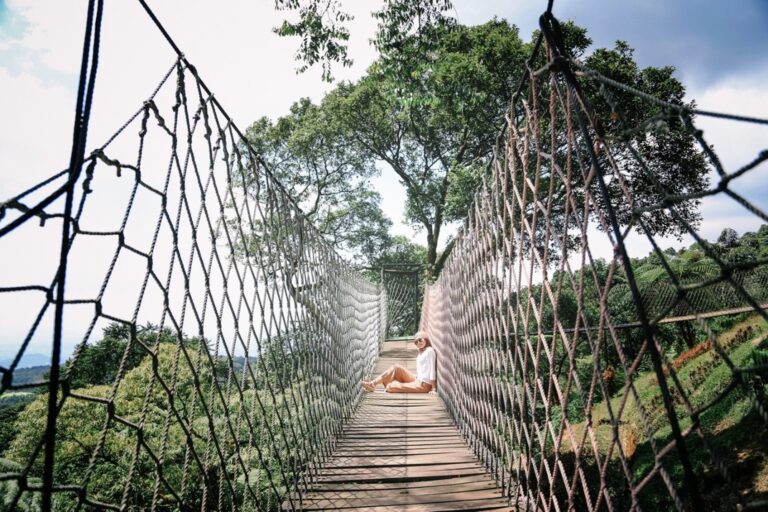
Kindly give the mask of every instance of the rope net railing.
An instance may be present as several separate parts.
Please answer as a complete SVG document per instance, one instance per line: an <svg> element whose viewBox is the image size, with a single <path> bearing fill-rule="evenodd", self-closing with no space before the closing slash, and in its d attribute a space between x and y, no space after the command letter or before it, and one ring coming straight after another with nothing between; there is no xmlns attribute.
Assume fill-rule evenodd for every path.
<svg viewBox="0 0 768 512"><path fill-rule="evenodd" d="M156 90L114 135L87 156L78 172L64 171L0 205L0 252L3 256L0 301L5 331L18 339L17 357L0 368L0 400L14 400L24 405L3 429L0 478L0 510L270 510L299 507L302 486L309 482L362 396L359 381L371 372L385 333L386 297L382 289L348 266L327 244L269 172L191 66L182 56L162 79ZM58 339L61 367L29 381L18 365L31 350L50 350L52 339ZM66 266L38 257L41 247L58 247L64 223L70 225ZM71 214L64 207L66 189L73 191ZM66 274L68 285L58 301L60 275ZM63 327L53 322L57 307L62 311Z"/></svg>
<svg viewBox="0 0 768 512"><path fill-rule="evenodd" d="M541 17L542 33L513 104L489 174L439 278L425 292L421 323L438 351L438 391L459 428L514 505L523 510L708 510L759 509L768 503L768 493L759 485L768 421L766 393L766 281L768 260L761 244L747 257L703 238L695 212L701 199L716 197L733 203L760 225L768 220L763 207L737 191L739 181L755 174L768 157L766 150L737 170L727 171L693 118L712 115L730 123L763 123L767 121L703 112L661 100L599 74L568 55L559 23L548 13ZM685 187L676 172L659 172L659 154L685 140L714 178L696 189ZM698 246L690 252L664 250L658 226L675 225ZM630 257L628 245L643 240L652 253L644 258ZM641 122L628 125L625 113L629 107L644 114ZM741 315L725 317L710 312L741 307ZM696 251L698 261L684 259Z"/></svg>
<svg viewBox="0 0 768 512"><path fill-rule="evenodd" d="M424 287L423 278L423 267L419 265L401 265L397 266L384 266L381 270L381 281L387 297L387 311L386 338L395 338L413 335L418 330L420 318L420 305Z"/></svg>

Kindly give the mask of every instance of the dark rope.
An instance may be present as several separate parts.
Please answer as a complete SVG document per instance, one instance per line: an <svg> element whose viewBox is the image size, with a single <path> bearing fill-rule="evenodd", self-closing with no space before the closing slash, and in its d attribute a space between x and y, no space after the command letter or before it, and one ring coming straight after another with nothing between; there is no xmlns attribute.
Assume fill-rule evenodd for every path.
<svg viewBox="0 0 768 512"><path fill-rule="evenodd" d="M634 274L631 261L623 241L622 230L618 222L605 181L604 171L594 151L594 142L578 105L574 110L586 143L585 145L593 168L597 171L599 188L604 198L609 222L617 243L616 248L619 252L627 279L637 311L638 318L646 337L646 346L651 356L660 389L684 471L687 490L692 498L694 508L700 509L704 508L688 453L665 377L659 352L654 337L654 330L651 326ZM550 14L545 13L540 19L540 27L555 55L553 59L562 58L567 60L568 56L559 22ZM574 95L589 113L589 102L581 90L573 74L568 67L563 67L560 72Z"/></svg>
<svg viewBox="0 0 768 512"><path fill-rule="evenodd" d="M746 332L727 338L714 334L707 319L739 313L765 318L765 258L730 262L709 245L677 210L678 204L709 196L730 197L758 219L767 218L759 207L729 188L731 182L760 168L765 152L730 174L693 123L694 111L678 107L684 130L719 171L719 185L689 193L668 193L639 149L617 138L603 138L583 86L589 80L623 124L622 106L611 89L658 108L673 109L667 103L595 73L568 56L551 1L510 107L508 123L469 216L435 285L423 283L422 267L400 263L374 269L381 283L375 286L341 259L313 227L216 99L144 1L139 1L179 57L144 104L86 159L85 144L97 67L102 3L90 1L70 167L0 205L0 220L15 214L0 229L0 243L13 231L31 232L50 219L62 219L60 267L31 283L0 282L0 298L34 296L42 302L8 367L0 367L0 392L49 390L38 418L26 417L25 446L15 445L14 466L0 476L6 504L13 509L39 497L44 509L252 510L299 509L323 478L322 468L362 395L358 381L371 373L382 339L425 330L439 352L438 391L459 429L515 506L528 509L641 509L648 494L679 510L706 505L709 493L689 458L694 446L709 456L728 487L733 474L702 418L734 397L748 397L760 422L768 423L762 364L735 359L733 348L753 340ZM667 212L700 244L709 264L690 277L679 277L646 223L648 216ZM18 365L54 308L55 330L50 378L43 382L22 382ZM689 369L669 357L659 327L671 322L692 323L708 338L693 349L710 353ZM125 345L117 362L100 361L111 373L107 383L78 385L78 371L86 367L100 326L108 325ZM624 241L634 228L646 235L666 277L657 291L640 285ZM627 162L659 192L657 200L639 204L622 177ZM719 364L730 379L703 402L687 386L698 387ZM74 354L61 366L64 322L74 327L77 308L83 317ZM86 263L96 286L77 297L72 285L74 265ZM616 317L609 300L619 285L638 317ZM622 135L642 137L667 117L651 116L633 126L620 126ZM604 263L590 249L588 237L604 236L614 249L614 259ZM98 199L112 201L119 218L106 226L96 221ZM651 463L641 469L626 432L636 432ZM94 244L112 248L86 262L70 250ZM659 390L649 399L638 379L656 378ZM721 120L752 123L754 119L714 113ZM611 389L611 371L624 376L620 389ZM619 201L628 203L629 221L617 215ZM56 200L67 194L63 211L51 211ZM53 451L65 445L71 458L63 460ZM637 425L625 425L630 407ZM659 436L660 422L673 433ZM69 269L70 294L63 294ZM636 348L628 340L643 336Z"/></svg>
<svg viewBox="0 0 768 512"><path fill-rule="evenodd" d="M99 48L103 8L103 0L89 1L80 73L73 137L64 211L60 258L56 288L55 316L48 393L48 405L45 437L42 510L50 510L52 501L56 429L58 395L64 309L65 305L65 291L68 257L70 246L71 215L74 202L75 185L81 173L84 157L95 82L98 65Z"/></svg>
<svg viewBox="0 0 768 512"><path fill-rule="evenodd" d="M728 187L733 180L757 169L765 160L765 152L730 174L691 120L694 113L732 122L764 124L762 119L699 111L671 104L604 77L568 56L559 22L548 12L541 17L541 33L510 106L506 140L500 137L488 177L475 197L474 205L438 280L427 289L421 323L440 353L440 394L454 420L515 507L530 509L583 509L638 510L656 502L681 511L711 507L722 493L736 493L719 438L704 426L704 417L727 399L751 402L761 429L768 421L764 386L758 375L768 368L743 359L744 351L763 338L743 327L735 334L714 334L711 319L747 313L750 322L766 318L765 257L730 261L698 233L695 223L678 212L698 199L712 196L729 197L760 221L766 213L757 205ZM701 157L706 157L722 178L714 187L686 192L670 192L643 155L629 140L653 138L659 124L687 135ZM681 277L647 221L655 215L666 215L698 244L710 267ZM649 240L663 275L641 285L625 241L635 231ZM652 115L626 127L619 100L611 96L609 89L620 89L629 99L686 119L682 126L671 125L671 116ZM696 344L672 360L663 324L696 325ZM617 129L610 137L590 102L605 99ZM632 172L646 180L653 197L637 197L626 176ZM599 261L589 247L602 238L615 252L609 262ZM716 389L698 389L714 370L728 372ZM706 489L709 465L699 468L704 457L725 481ZM613 311L614 291L635 311ZM653 461L641 470L638 457ZM542 60L547 64L534 71L533 64Z"/></svg>

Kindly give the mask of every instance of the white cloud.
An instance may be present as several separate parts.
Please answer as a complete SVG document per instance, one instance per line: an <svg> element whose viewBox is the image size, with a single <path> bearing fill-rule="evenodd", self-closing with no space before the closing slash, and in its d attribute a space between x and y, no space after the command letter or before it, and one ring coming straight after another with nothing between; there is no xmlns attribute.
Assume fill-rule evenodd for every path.
<svg viewBox="0 0 768 512"><path fill-rule="evenodd" d="M698 109L768 119L768 90L764 87L768 77L768 67L758 72L747 76L739 76L720 81L713 87L690 91L689 97L696 100ZM768 149L768 126L756 124L699 116L695 124L702 129L708 142L714 145L716 151L727 167L742 166L755 157L760 150Z"/></svg>
<svg viewBox="0 0 768 512"><path fill-rule="evenodd" d="M52 70L67 73L77 73L79 66L79 57L82 44L82 35L85 24L85 15L87 2L83 0L61 2L52 0L35 1L23 0L8 0L7 8L26 20L27 24L24 32L19 39L19 43L22 47L35 51L45 66Z"/></svg>
<svg viewBox="0 0 768 512"><path fill-rule="evenodd" d="M727 173L732 173L755 159L760 151L768 150L768 126L751 123L699 116L696 121L696 126L703 130L706 141L713 146ZM764 86L768 76L768 67L748 76L739 76L719 81L715 86L698 91L691 91L690 96L696 100L698 109L768 119L768 93ZM703 221L701 231L705 238L712 240L726 227L732 227L741 233L756 229L764 222L731 198L722 194L707 199L702 202ZM765 212L768 199L768 189L765 185L768 165L765 162L730 183L728 187ZM713 186L719 181L719 177L713 173L711 177Z"/></svg>
<svg viewBox="0 0 768 512"><path fill-rule="evenodd" d="M11 0L7 5L26 19L28 29L12 42L0 40L0 51L15 52L23 68L12 70L10 62L0 61L0 84L4 93L0 98L0 201L67 166L86 2L27 1ZM213 4L202 0L175 2L154 0L151 5L200 74L241 128L263 115L276 117L286 112L293 101L305 95L317 101L333 86L319 81L319 70L296 76L294 56L297 40L277 38L270 29L280 23L283 13L274 13L272 2L247 0ZM137 2L105 2L104 28L89 148L99 145L139 107L174 60L173 53ZM720 80L716 86L690 92L702 109L768 117L768 95L763 86L768 76L768 69L758 75ZM731 171L752 159L758 149L766 148L766 127L702 118L698 122ZM357 18L352 26L351 56L357 61L353 69L336 68L337 77L352 79L360 75L375 55L367 40L373 35L375 23L368 14L382 2L346 2ZM705 202L702 233L710 239L726 226L745 226L756 219L732 201L719 198ZM374 182L384 198L383 209L395 222L394 231L424 242L424 233L415 236L411 228L401 224L405 193L390 170ZM481 23L497 12L504 14L501 2L471 3L457 2L456 12L461 23ZM514 6L506 11L509 20L522 26L522 38L527 38L544 3L533 7ZM764 166L734 183L734 188L753 195L764 192ZM640 241L633 241L633 255L647 253L648 248ZM43 263L18 254L13 261L37 265ZM8 259L0 272L7 279ZM35 60L25 60L26 52L34 52ZM29 277L23 272L14 278Z"/></svg>
<svg viewBox="0 0 768 512"><path fill-rule="evenodd" d="M37 77L24 73L13 76L0 66L0 82L4 91L0 98L0 111L3 115L0 125L0 199L5 199L64 168L68 162L70 141L67 135L72 128L74 100L68 88L57 85L46 85Z"/></svg>

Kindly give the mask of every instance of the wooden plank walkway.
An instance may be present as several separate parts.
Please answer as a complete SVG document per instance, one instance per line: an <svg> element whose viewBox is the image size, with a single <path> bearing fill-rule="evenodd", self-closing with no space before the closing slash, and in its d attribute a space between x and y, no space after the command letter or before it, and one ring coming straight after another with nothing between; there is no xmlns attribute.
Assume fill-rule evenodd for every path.
<svg viewBox="0 0 768 512"><path fill-rule="evenodd" d="M316 481L302 495L301 510L327 510L392 512L463 511L512 511L493 481L465 443L446 412L440 399L434 394L388 394L379 386L374 393L365 396L356 414L342 435L332 456L324 464ZM409 341L386 341L375 370L378 374L395 362L415 371L416 347Z"/></svg>

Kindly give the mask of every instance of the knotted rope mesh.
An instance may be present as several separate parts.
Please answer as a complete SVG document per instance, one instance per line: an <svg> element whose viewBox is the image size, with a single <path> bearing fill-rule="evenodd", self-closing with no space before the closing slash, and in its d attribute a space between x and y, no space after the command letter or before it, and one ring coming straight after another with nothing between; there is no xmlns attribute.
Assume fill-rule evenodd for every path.
<svg viewBox="0 0 768 512"><path fill-rule="evenodd" d="M3 509L33 508L50 492L54 510L273 510L285 500L289 508L298 507L298 483L313 478L313 467L330 451L333 441L361 397L359 381L370 373L385 333L385 292L345 264L309 223L258 158L185 60L177 61L142 107L103 145L91 153L76 184L68 267L42 266L29 269L42 244L54 245L61 232L62 200L48 201L69 177L65 171L0 205L0 252L14 263L3 272L0 294L3 310L16 315L19 337L18 357L1 371L0 396L37 393L15 423L23 426L3 454L2 495ZM76 344L62 370L55 439L46 437L47 382L19 382L18 363L30 346L50 347L56 272L67 271L64 341ZM52 485L44 485L43 443L55 443Z"/></svg>
<svg viewBox="0 0 768 512"><path fill-rule="evenodd" d="M423 293L423 268L419 265L400 265L395 267L389 266L381 267L381 279L387 298L387 319L386 338L393 338L413 335L418 329L420 317L420 304Z"/></svg>
<svg viewBox="0 0 768 512"><path fill-rule="evenodd" d="M87 159L76 183L72 213L61 205L70 173L62 172L0 205L0 252L5 260L0 305L20 343L16 358L1 369L0 398L29 401L1 458L0 493L3 508L35 510L49 498L55 510L265 510L300 507L301 492L360 398L359 379L368 375L387 329L410 335L405 283L374 286L344 264L309 225L184 58L179 59L137 113ZM733 445L750 449L748 436L766 429L765 352L758 347L765 321L766 258L728 260L701 236L683 207L708 196L727 197L764 222L766 213L731 187L768 159L768 151L728 174L693 121L696 111L663 102L589 70L564 52L555 19L544 16L540 40L510 114L507 137L439 280L425 292L421 322L440 353L438 390L457 423L510 498L519 508L614 510L731 504L738 495L731 469ZM717 178L716 185L691 193L657 177L641 140L663 143L665 133L691 135ZM18 365L25 353L56 336L74 345L51 401L46 380L26 382ZM708 264L681 267L652 234L658 222L673 222L698 242ZM626 241L634 232L645 236L662 268L661 277L646 281L627 254ZM40 249L60 237L65 222L71 223L69 263L38 261ZM682 357L669 358L667 324L680 325L681 336L705 338ZM621 110L629 97L649 109L646 122L626 127ZM723 312L749 314L737 334L720 327ZM609 137L589 100L601 101L618 129ZM627 173L642 177L651 194L639 195L628 182ZM56 308L63 310L66 330L53 333ZM60 302L56 282L64 271L70 284ZM723 419L745 410L733 431ZM605 262L598 257L600 242L613 250ZM53 447L53 459L43 457L44 447ZM54 418L55 438L45 427Z"/></svg>
<svg viewBox="0 0 768 512"><path fill-rule="evenodd" d="M738 465L744 458L764 456L768 407L765 384L767 361L758 347L766 330L766 257L730 259L700 235L695 220L681 212L703 198L716 196L736 202L744 213L766 222L764 210L735 191L734 185L768 158L767 150L734 172L727 172L694 121L694 110L662 101L591 71L565 52L559 24L551 15L542 16L542 34L509 115L506 135L495 155L492 171L477 194L472 211L438 280L425 293L421 323L438 350L438 390L457 424L513 503L523 510L731 510L739 504L756 508L766 505L766 495L735 481L733 467L758 481L756 465ZM652 150L662 149L670 137L690 137L714 177L712 184L697 191L682 191L675 179L664 181L654 167ZM683 265L676 252L663 251L653 223L672 222L695 242L707 263ZM652 251L654 277L627 253L631 240L644 239ZM647 115L640 124L628 126L622 112L631 101ZM668 354L688 329L693 335L693 348L676 358ZM733 329L722 328L722 315L742 312ZM708 113L732 122L767 122Z"/></svg>

